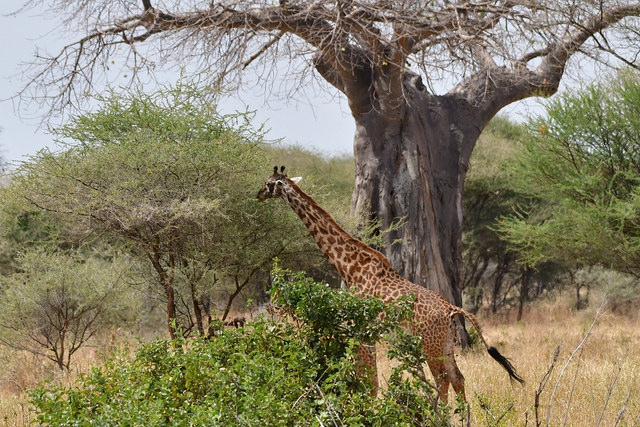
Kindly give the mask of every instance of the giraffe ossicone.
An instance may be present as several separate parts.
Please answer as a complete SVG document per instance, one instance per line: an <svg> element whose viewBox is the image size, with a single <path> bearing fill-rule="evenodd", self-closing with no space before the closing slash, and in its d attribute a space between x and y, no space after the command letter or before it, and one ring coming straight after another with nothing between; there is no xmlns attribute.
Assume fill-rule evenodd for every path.
<svg viewBox="0 0 640 427"><path fill-rule="evenodd" d="M257 197L261 201L271 198L281 198L287 202L307 227L321 251L336 270L346 285L355 295L376 297L386 302L391 302L404 295L413 294L415 298L414 307L414 315L408 327L412 333L422 338L422 350L435 380L440 399L447 400L449 385L453 386L454 391L464 397L464 378L457 366L454 356L454 330L452 326L452 316L461 315L469 319L476 329L481 340L488 352L508 373L511 379L524 383L511 364L496 348L488 345L482 334L479 322L471 313L448 302L438 293L413 283L399 275L392 267L384 255L344 231L327 212L297 186L300 179L286 177L284 165L279 169L275 165L273 174L259 191ZM375 352L371 347L361 346L359 353L360 359L373 369L370 378L377 390L377 373L375 361Z"/></svg>

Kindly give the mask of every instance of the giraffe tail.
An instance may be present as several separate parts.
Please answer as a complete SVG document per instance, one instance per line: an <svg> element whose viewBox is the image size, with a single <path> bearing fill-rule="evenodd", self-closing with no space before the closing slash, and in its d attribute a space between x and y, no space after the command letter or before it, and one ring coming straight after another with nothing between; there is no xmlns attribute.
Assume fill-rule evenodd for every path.
<svg viewBox="0 0 640 427"><path fill-rule="evenodd" d="M474 315L459 307L454 307L452 315L460 314L469 319L477 331L479 336L490 356L500 364L508 373L511 379L518 381L522 386L526 382L518 375L509 359L504 356L494 347L488 345L482 333L478 320Z"/></svg>
<svg viewBox="0 0 640 427"><path fill-rule="evenodd" d="M488 347L488 352L508 373L511 379L515 379L517 381L522 385L526 382L516 373L515 369L510 361L505 357L494 347Z"/></svg>

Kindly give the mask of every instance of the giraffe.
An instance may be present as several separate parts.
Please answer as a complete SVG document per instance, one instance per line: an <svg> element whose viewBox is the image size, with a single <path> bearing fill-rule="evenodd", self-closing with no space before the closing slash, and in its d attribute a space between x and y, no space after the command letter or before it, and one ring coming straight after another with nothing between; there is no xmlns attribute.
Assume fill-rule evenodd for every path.
<svg viewBox="0 0 640 427"><path fill-rule="evenodd" d="M510 378L524 384L523 379L519 377L509 360L499 353L495 347L490 347L482 334L479 322L471 313L446 301L440 294L413 283L399 275L392 267L384 255L349 234L340 227L331 216L308 195L301 190L297 184L301 178L288 178L284 172L284 165L279 172L276 166L272 175L258 193L257 198L261 201L271 198L283 198L301 219L310 232L321 251L336 270L351 293L360 296L376 297L388 303L397 299L403 295L411 294L415 295L414 315L408 326L409 330L422 338L422 350L427 360L427 364L435 380L439 398L446 402L450 384L456 393L465 398L464 378L457 366L454 356L454 332L451 321L454 316L461 315L469 319L478 332L479 337L490 355L508 372ZM374 387L374 395L378 386L375 359L375 350L370 347L361 347L357 353L361 361L370 367L370 378Z"/></svg>

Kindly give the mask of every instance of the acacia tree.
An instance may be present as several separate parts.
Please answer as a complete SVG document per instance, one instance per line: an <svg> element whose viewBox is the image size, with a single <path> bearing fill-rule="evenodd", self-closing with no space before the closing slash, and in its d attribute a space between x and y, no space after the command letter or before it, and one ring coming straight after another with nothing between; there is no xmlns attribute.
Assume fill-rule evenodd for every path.
<svg viewBox="0 0 640 427"><path fill-rule="evenodd" d="M164 1L155 9L150 0L85 2L32 0L25 3L33 8L48 3L53 13L66 17L65 23L86 29L86 36L51 57L39 56L32 82L22 94L43 98L55 110L78 104L87 90L92 91L100 73L114 66L113 55L128 52L127 74L133 75L158 64L182 64L190 60L197 70L215 71L233 83L251 64L261 75L263 83L275 75L282 56L289 60L289 70L307 69L345 95L356 125L354 145L356 183L351 208L367 210L386 227L398 218L406 218L403 226L387 236L385 252L395 269L409 279L435 289L455 304L461 304L460 267L463 186L471 152L486 123L503 107L523 98L555 94L570 58L577 54L603 62L622 61L633 65L638 53L637 29L632 28L640 14L640 2L630 1L520 0L451 2L446 0L426 1L259 1L225 0L212 2ZM435 95L430 85L445 74L457 79L443 95ZM288 81L291 87L300 86L295 74Z"/></svg>
<svg viewBox="0 0 640 427"><path fill-rule="evenodd" d="M523 191L542 200L538 207L502 218L497 228L504 238L521 252L524 262L534 265L543 261L558 259L576 265L602 265L640 278L640 124L640 73L620 72L615 79L578 91L568 93L548 103L545 114L531 119L529 125L534 131L523 141L524 147L511 166L521 178L514 183Z"/></svg>
<svg viewBox="0 0 640 427"><path fill-rule="evenodd" d="M266 154L262 147L262 131L251 126L249 114L220 116L215 104L192 86L180 84L153 94L128 93L105 98L97 111L74 117L67 125L55 130L61 150L42 150L18 168L10 187L0 192L0 211L10 224L21 222L6 231L21 236L23 227L29 231L30 214L36 218L45 213L79 239L87 241L103 238L115 239L150 268L152 278L166 303L167 327L173 338L176 326L196 327L204 334L213 307L205 301L215 284L235 280L237 294L251 282L260 271L268 270L274 257L286 250L298 250L304 246L303 234L307 230L292 216L282 216L281 211L262 206L255 198L255 190L263 180L261 168L266 162ZM191 309L196 319L195 325L191 316Z"/></svg>
<svg viewBox="0 0 640 427"><path fill-rule="evenodd" d="M139 305L136 301L131 287L127 283L127 276L132 267L129 259L116 253L109 253L110 261L94 257L80 256L80 251L63 252L40 249L26 249L18 258L18 269L9 275L0 276L1 298L3 308L0 312L0 342L12 349L21 350L45 357L54 362L60 370L68 370L74 354L89 343L104 328L131 322L135 320Z"/></svg>

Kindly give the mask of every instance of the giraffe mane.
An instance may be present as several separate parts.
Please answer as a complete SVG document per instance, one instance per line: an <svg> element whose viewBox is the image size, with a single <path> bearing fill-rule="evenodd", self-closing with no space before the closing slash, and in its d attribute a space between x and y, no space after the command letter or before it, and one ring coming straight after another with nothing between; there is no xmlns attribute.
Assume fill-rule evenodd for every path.
<svg viewBox="0 0 640 427"><path fill-rule="evenodd" d="M385 255L366 244L360 240L352 236L348 233L335 221L331 215L308 195L290 178L286 177L288 184L302 197L309 203L314 205L318 210L318 211L323 218L338 230L348 236L352 243L356 245L360 249L368 253L381 262L387 269L393 269Z"/></svg>

